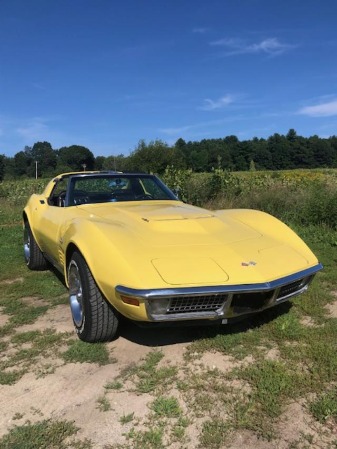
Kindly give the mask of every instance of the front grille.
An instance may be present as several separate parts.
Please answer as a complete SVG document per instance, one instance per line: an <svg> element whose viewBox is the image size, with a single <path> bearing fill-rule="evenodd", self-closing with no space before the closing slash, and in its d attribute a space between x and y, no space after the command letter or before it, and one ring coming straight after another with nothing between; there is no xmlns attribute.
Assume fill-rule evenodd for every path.
<svg viewBox="0 0 337 449"><path fill-rule="evenodd" d="M258 292L244 293L234 294L231 304L232 309L235 314L248 313L256 311L262 309L267 306L268 303L274 294L274 290L264 292Z"/></svg>
<svg viewBox="0 0 337 449"><path fill-rule="evenodd" d="M228 297L228 295L222 294L218 294L220 295L195 296L179 297L175 297L170 300L170 304L167 313L170 314L184 313L205 312L214 312L222 308Z"/></svg>
<svg viewBox="0 0 337 449"><path fill-rule="evenodd" d="M277 296L277 299L285 297L289 295L291 295L302 289L306 284L303 279L298 280L290 284L284 285L286 286L281 287Z"/></svg>

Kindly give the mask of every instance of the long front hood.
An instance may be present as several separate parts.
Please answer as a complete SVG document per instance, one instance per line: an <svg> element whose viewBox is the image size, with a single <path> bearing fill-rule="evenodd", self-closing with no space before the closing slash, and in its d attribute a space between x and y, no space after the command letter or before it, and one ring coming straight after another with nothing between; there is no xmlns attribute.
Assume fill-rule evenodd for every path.
<svg viewBox="0 0 337 449"><path fill-rule="evenodd" d="M219 245L259 238L261 237L261 233L239 221L229 218L224 221L215 214L206 210L178 202L171 201L161 202L153 201L148 204L130 203L101 205L90 205L91 219L128 229L131 235L137 236L136 238L148 247L175 247ZM87 210L83 205L82 210Z"/></svg>
<svg viewBox="0 0 337 449"><path fill-rule="evenodd" d="M104 234L107 241L112 241L115 247L118 246L121 255L126 262L132 275L123 284L135 288L154 288L211 285L229 285L264 283L304 270L317 264L317 259L301 240L286 228L289 235L279 235L272 229L267 232L263 232L237 218L234 214L228 213L225 218L212 212L175 202L161 203L155 201L145 205L130 203L121 205L97 205L90 207L90 220L96 222L97 230Z"/></svg>

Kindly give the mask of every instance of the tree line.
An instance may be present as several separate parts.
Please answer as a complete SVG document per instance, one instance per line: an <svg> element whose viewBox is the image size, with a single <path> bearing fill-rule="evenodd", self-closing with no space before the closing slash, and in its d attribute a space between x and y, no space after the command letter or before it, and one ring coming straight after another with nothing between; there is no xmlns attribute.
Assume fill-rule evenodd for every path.
<svg viewBox="0 0 337 449"><path fill-rule="evenodd" d="M240 141L235 135L216 139L204 139L200 141L186 141L180 138L171 146L161 140L157 140L147 143L142 139L129 155L94 156L91 150L83 146L75 145L54 149L49 142L37 142L31 147L27 146L12 157L0 156L0 179L13 179L23 177L44 177L53 176L58 173L73 171L96 170L131 171L151 172L162 174L167 166L173 166L179 169L191 169L196 172L209 172L216 168L233 171L260 170L280 170L300 168L320 168L337 167L337 136L326 138L321 138L316 135L307 138L298 135L294 129L290 129L286 135L274 134L266 139L256 137L250 140Z"/></svg>

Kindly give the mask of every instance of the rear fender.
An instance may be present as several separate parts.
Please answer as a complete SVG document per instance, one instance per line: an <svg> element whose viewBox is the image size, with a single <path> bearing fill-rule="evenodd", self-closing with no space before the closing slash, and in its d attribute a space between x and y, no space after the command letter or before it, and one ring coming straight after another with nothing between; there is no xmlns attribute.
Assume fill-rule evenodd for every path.
<svg viewBox="0 0 337 449"><path fill-rule="evenodd" d="M22 214L23 222L23 226L27 221L29 224L34 238L39 246L39 232L38 232L41 215L47 205L47 199L45 195L37 194L33 194L28 201L23 211L23 216Z"/></svg>

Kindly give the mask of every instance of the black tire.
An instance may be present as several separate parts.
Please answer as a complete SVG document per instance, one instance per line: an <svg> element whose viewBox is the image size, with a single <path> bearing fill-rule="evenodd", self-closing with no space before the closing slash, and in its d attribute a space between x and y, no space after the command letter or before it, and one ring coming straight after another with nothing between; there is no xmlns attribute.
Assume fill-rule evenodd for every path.
<svg viewBox="0 0 337 449"><path fill-rule="evenodd" d="M68 266L69 299L72 316L76 332L81 340L87 342L102 342L112 340L116 335L119 323L118 315L103 296L96 283L86 262L80 253L75 251L72 256Z"/></svg>
<svg viewBox="0 0 337 449"><path fill-rule="evenodd" d="M27 267L32 270L43 270L47 268L47 262L44 256L36 242L36 241L33 235L28 221L25 221L24 228L24 255Z"/></svg>

